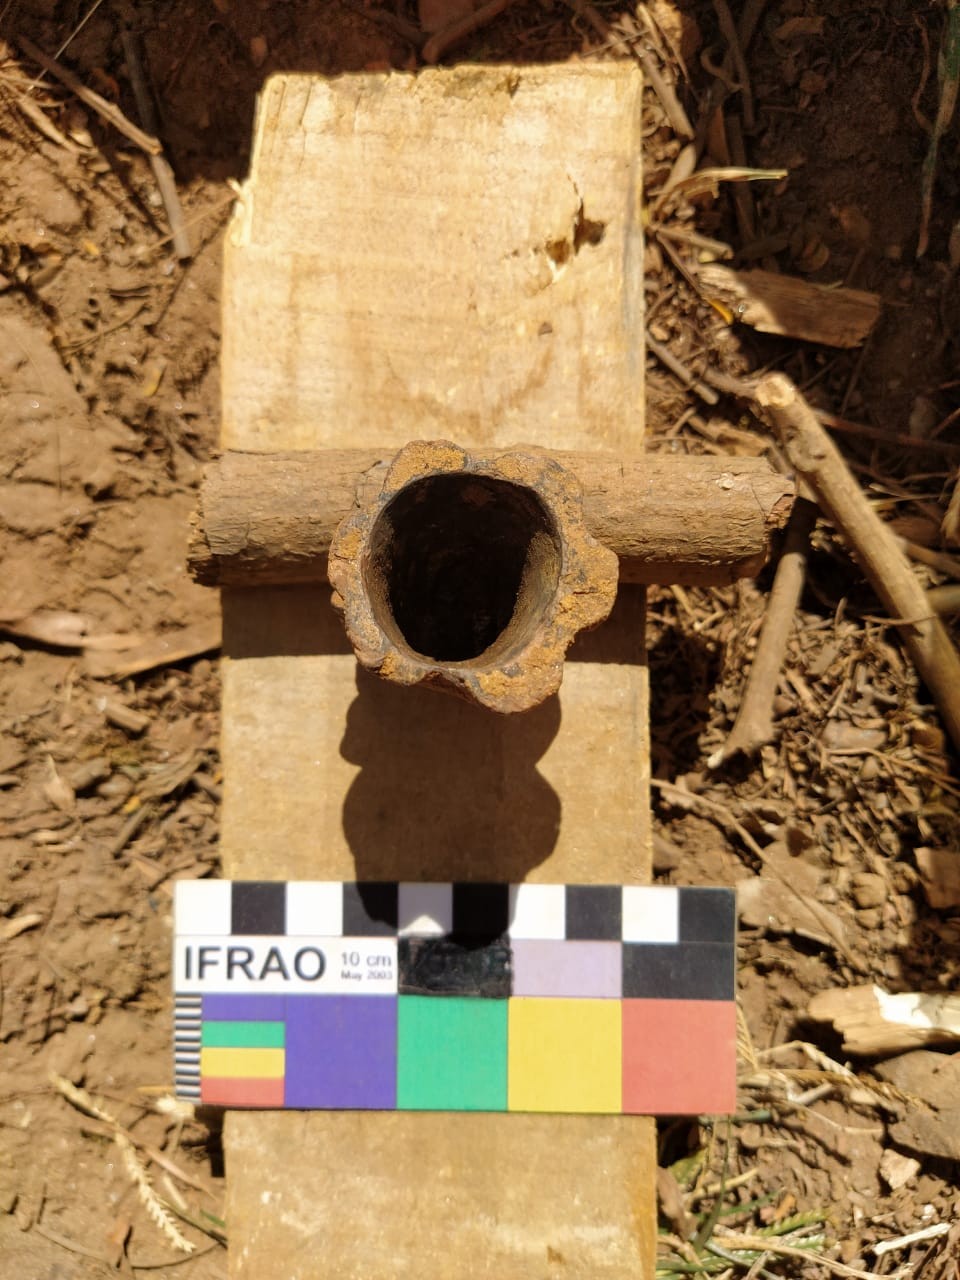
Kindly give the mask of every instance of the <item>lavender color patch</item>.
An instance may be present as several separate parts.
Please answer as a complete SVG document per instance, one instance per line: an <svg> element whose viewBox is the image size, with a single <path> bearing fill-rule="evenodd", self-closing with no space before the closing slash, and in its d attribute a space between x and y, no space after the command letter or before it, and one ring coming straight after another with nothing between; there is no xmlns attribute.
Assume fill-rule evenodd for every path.
<svg viewBox="0 0 960 1280"><path fill-rule="evenodd" d="M513 996L620 998L622 990L621 944L617 942L591 941L563 941L515 939L512 944L513 962Z"/></svg>

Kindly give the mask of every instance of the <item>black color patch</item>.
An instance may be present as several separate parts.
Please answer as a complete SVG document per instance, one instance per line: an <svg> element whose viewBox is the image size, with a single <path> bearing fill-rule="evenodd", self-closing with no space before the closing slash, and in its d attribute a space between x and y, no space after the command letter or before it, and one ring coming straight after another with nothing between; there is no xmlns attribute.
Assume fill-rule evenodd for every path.
<svg viewBox="0 0 960 1280"><path fill-rule="evenodd" d="M623 998L730 1000L735 999L735 955L733 946L726 943L639 944L623 943Z"/></svg>
<svg viewBox="0 0 960 1280"><path fill-rule="evenodd" d="M507 932L509 914L509 886L505 884L478 884L454 883L453 888L453 924L452 935L462 941L471 939L489 942L499 938Z"/></svg>
<svg viewBox="0 0 960 1280"><path fill-rule="evenodd" d="M508 998L512 989L512 959L509 945L502 940L475 947L450 937L438 938L403 937L398 942L398 967L399 989L400 994Z"/></svg>
<svg viewBox="0 0 960 1280"><path fill-rule="evenodd" d="M620 886L594 885L569 885L566 890L566 940L584 940L617 941L621 940L622 892Z"/></svg>
<svg viewBox="0 0 960 1280"><path fill-rule="evenodd" d="M236 881L232 883L231 900L231 932L235 935L281 935L285 934L286 916L285 904L286 896L286 882L267 881L249 882Z"/></svg>
<svg viewBox="0 0 960 1280"><path fill-rule="evenodd" d="M679 942L712 942L732 944L735 940L736 916L735 891L727 888L681 888L679 894Z"/></svg>

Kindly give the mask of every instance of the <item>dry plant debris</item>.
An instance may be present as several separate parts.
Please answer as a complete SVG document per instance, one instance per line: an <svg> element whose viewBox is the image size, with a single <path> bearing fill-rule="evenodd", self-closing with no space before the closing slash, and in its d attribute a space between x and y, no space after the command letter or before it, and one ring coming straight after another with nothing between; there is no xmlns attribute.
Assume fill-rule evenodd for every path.
<svg viewBox="0 0 960 1280"><path fill-rule="evenodd" d="M414 4L214 5L203 23L187 2L131 10L194 257L180 260L143 139L118 131L141 116L114 7L25 0L0 15L0 169L5 213L0 238L0 378L4 398L0 530L4 570L0 608L0 1041L0 1112L9 1159L0 1172L0 1253L15 1275L47 1275L66 1262L102 1266L154 1253L158 1232L103 1119L69 1128L70 1109L47 1082L51 1069L121 1117L171 1214L177 1170L216 1195L205 1132L188 1117L128 1103L169 1086L169 894L172 877L216 874L218 621L211 594L192 587L182 569L198 471L216 444L219 256L222 229L249 144L253 95L270 70L415 70L433 31ZM916 999L949 1013L960 973L958 780L946 733L883 605L823 520L811 532L805 577L769 700L772 737L708 769L729 739L769 606L770 575L737 587L651 591L649 633L659 876L674 883L735 883L741 891L742 1105L732 1124L663 1120L660 1149L676 1193L664 1202L663 1273L793 1277L876 1274L955 1280L959 1246L957 1165L929 1152L950 1108L932 1082L952 1070L953 1042L939 1044L933 1074L906 1077L915 1054L842 1063L833 1024L807 1018L818 992L886 994L886 1010ZM642 138L647 228L648 444L678 453L765 455L787 471L792 464L750 410L756 377L775 368L790 377L834 439L863 496L904 548L925 599L957 578L960 393L956 372L956 164L949 123L956 92L957 4L822 0L654 0L634 6L518 0L438 57L506 61L633 57L646 78ZM717 265L748 283L760 278L813 297L867 294L862 345L842 349L750 326L752 300L716 289ZM216 1280L225 1266L217 1243L155 1274ZM26 53L32 45L99 97L85 100Z"/></svg>

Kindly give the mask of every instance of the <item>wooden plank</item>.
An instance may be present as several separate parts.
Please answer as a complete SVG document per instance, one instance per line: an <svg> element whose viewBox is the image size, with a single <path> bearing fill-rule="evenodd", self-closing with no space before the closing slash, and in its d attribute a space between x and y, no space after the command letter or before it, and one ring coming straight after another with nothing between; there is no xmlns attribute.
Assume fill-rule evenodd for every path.
<svg viewBox="0 0 960 1280"><path fill-rule="evenodd" d="M638 449L642 432L638 202L639 81L632 66L456 69L417 76L281 77L268 82L261 104L252 171L226 257L223 396L224 446L251 451L354 447L442 435L467 445L529 443L555 448ZM648 733L642 590L623 587L612 621L576 644L560 696L523 715L503 717L426 690L394 688L358 670L324 588L301 586L224 591L224 803L222 841L225 874L241 878L385 878L637 882L649 878ZM230 1113L226 1129L231 1266L235 1280L299 1277L601 1277L652 1277L655 1234L653 1124L645 1118L501 1115ZM605 224L599 243L584 241L584 222Z"/></svg>
<svg viewBox="0 0 960 1280"><path fill-rule="evenodd" d="M642 249L640 235L640 100L637 74L598 66L519 68L466 67L411 76L275 77L268 82L260 103L250 178L226 245L223 446L257 451L328 446L372 447L419 438L445 438L478 446L542 442L550 448L630 450L642 433Z"/></svg>

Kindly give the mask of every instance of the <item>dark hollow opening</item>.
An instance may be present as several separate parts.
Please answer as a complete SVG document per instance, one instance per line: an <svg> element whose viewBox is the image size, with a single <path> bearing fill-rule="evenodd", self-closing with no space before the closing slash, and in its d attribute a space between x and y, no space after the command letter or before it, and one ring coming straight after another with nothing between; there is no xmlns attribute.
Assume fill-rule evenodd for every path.
<svg viewBox="0 0 960 1280"><path fill-rule="evenodd" d="M490 661L503 661L528 642L556 590L560 567L560 546L553 522L533 490L501 480L459 473L422 478L407 485L380 514L373 531L364 577L378 623L393 642L440 663L468 662L483 655Z"/></svg>

